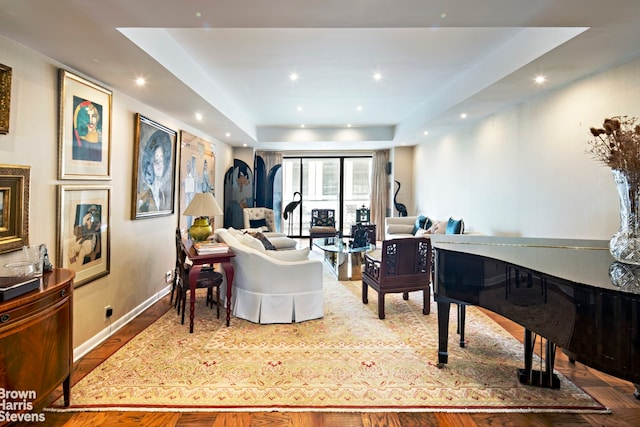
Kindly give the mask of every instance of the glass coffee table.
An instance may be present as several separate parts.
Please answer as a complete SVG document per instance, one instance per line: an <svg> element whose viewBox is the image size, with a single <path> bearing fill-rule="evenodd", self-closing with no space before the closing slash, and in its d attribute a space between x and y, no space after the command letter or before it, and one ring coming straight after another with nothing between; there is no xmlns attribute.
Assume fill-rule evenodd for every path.
<svg viewBox="0 0 640 427"><path fill-rule="evenodd" d="M373 245L369 244L363 247L354 248L350 247L347 239L333 239L331 243L328 238L326 243L314 243L315 246L323 250L325 260L337 276L338 280L361 280L362 276L361 267L364 253L376 249Z"/></svg>

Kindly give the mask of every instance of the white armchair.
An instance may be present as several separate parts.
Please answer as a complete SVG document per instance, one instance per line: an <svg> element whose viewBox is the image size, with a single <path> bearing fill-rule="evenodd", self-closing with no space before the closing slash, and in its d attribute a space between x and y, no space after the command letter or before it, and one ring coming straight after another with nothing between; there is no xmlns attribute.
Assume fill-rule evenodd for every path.
<svg viewBox="0 0 640 427"><path fill-rule="evenodd" d="M295 249L297 245L296 240L287 237L286 234L278 232L275 225L275 215L272 209L264 207L255 207L251 208L243 208L244 228L247 229L260 229L270 242L279 250Z"/></svg>
<svg viewBox="0 0 640 427"><path fill-rule="evenodd" d="M262 228L262 231L269 232L276 232L275 217L274 211L272 209L264 207L255 207L251 208L243 208L244 226L245 229L251 229Z"/></svg>

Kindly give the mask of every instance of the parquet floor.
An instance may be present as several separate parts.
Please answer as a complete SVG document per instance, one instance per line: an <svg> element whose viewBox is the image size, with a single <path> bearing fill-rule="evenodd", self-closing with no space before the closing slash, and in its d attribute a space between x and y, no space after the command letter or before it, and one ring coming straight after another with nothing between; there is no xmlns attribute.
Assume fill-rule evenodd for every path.
<svg viewBox="0 0 640 427"><path fill-rule="evenodd" d="M180 413L168 412L118 412L46 413L46 423L38 425L75 427L116 426L156 426L160 427L181 426L243 427L268 426L336 427L402 426L408 427L449 426L573 426L600 426L615 427L640 426L640 401L633 397L634 387L629 383L606 375L580 364L571 364L563 353L557 352L556 368L612 410L612 414L543 414L514 413L504 414L434 413L356 413L238 412L221 413L193 412ZM159 301L106 341L77 362L72 377L72 383L76 382L138 333L169 309L169 297ZM522 328L506 319L488 312L487 313L517 338L522 338ZM34 426L34 424L14 424L18 426ZM185 324L185 334L189 329Z"/></svg>

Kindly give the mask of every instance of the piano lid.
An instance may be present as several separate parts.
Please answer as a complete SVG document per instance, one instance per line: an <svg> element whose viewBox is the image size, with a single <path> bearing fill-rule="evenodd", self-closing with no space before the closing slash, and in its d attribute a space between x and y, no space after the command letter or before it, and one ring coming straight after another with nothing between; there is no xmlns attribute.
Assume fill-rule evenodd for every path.
<svg viewBox="0 0 640 427"><path fill-rule="evenodd" d="M577 283L612 290L640 294L640 266L627 265L616 262L609 252L609 240L593 240L571 239L510 237L495 236L434 234L430 236L433 248L458 252L474 254L502 261Z"/></svg>

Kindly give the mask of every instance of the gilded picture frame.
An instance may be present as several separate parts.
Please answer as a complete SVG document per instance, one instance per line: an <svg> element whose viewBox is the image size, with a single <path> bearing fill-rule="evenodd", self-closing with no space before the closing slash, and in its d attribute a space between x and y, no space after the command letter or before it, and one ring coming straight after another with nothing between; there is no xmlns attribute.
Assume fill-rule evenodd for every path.
<svg viewBox="0 0 640 427"><path fill-rule="evenodd" d="M59 180L106 180L111 179L111 163L112 91L68 71L61 69L59 75Z"/></svg>
<svg viewBox="0 0 640 427"><path fill-rule="evenodd" d="M0 254L18 250L24 246L29 244L29 205L30 183L30 166L12 165L0 165Z"/></svg>
<svg viewBox="0 0 640 427"><path fill-rule="evenodd" d="M175 175L176 165L176 154L177 132L166 127L136 112L135 119L134 152L132 204L132 219L143 219L174 214Z"/></svg>
<svg viewBox="0 0 640 427"><path fill-rule="evenodd" d="M188 228L192 225L193 217L182 215L195 193L200 192L211 192L215 197L215 191L214 187L215 181L215 144L181 129L180 134L180 156L179 179L179 205L178 226L182 229Z"/></svg>
<svg viewBox="0 0 640 427"><path fill-rule="evenodd" d="M73 269L76 273L73 287L78 287L104 276L110 274L110 226L111 204L111 186L91 185L69 185L59 184L58 189L58 238L57 263L59 267Z"/></svg>
<svg viewBox="0 0 640 427"><path fill-rule="evenodd" d="M0 65L0 134L8 134L9 130L10 120L11 88L12 72L11 67L1 64Z"/></svg>

